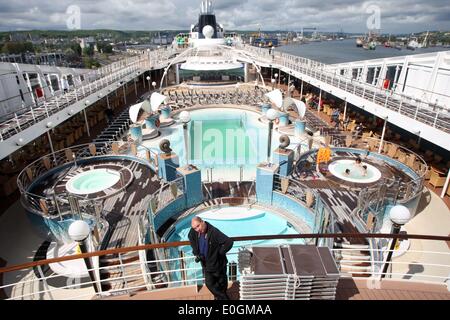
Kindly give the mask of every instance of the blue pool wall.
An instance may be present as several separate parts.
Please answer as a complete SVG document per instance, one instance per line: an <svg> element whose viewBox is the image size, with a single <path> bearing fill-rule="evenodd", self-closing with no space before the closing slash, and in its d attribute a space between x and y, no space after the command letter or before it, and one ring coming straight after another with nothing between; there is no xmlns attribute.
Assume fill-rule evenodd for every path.
<svg viewBox="0 0 450 320"><path fill-rule="evenodd" d="M287 195L284 195L278 192L273 192L272 199L272 204L274 207L278 207L288 212L295 217L304 221L313 231L314 229L315 219L312 211L304 206L297 200ZM164 208L157 212L154 218L154 222L155 230L157 230L166 223L169 219L177 217L181 212L189 208L187 204L185 195L183 195L171 202ZM149 214L151 214L151 210L149 210Z"/></svg>
<svg viewBox="0 0 450 320"><path fill-rule="evenodd" d="M280 192L274 191L272 197L272 205L276 207L282 208L284 210L289 211L289 213L305 222L311 229L311 230L315 230L315 225L314 227L315 222L314 215L312 211L304 206L297 200L290 196L281 194Z"/></svg>

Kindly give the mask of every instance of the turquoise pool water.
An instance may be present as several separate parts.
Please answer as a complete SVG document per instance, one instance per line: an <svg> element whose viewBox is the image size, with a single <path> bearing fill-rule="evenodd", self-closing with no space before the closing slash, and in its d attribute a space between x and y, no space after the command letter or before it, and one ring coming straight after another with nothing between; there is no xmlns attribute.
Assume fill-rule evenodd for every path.
<svg viewBox="0 0 450 320"><path fill-rule="evenodd" d="M197 165L201 168L231 168L235 167L254 168L255 165L266 160L268 131L268 125L258 121L260 115L254 112L235 109L219 108L196 110L191 112L191 121L188 126L190 142L190 148L189 157L191 164ZM184 164L185 159L183 129L180 127L168 138L171 142L173 150L180 156L181 163ZM274 131L272 142L272 150L278 146L278 134Z"/></svg>
<svg viewBox="0 0 450 320"><path fill-rule="evenodd" d="M205 212L199 215L205 220L220 230L229 237L268 235L279 235L298 234L298 232L283 218L273 213L258 209L250 209L243 207L230 207L228 208L220 209L215 212ZM304 244L304 239L290 239L288 240L277 240L245 241L235 242L233 247L227 255L229 262L237 262L239 248L251 245L274 245L284 243L291 243ZM167 238L165 242L184 241L188 240L188 234L190 230L191 216L177 223ZM201 270L188 270L188 275L190 279L201 278ZM200 267L200 263L195 263L194 260L188 260L186 268L196 268ZM183 252L188 256L192 255L192 250L190 246L182 247ZM180 268L178 262L171 262L169 268L174 269ZM176 279L180 279L180 274L172 271L171 278ZM171 257L179 257L179 252L172 250Z"/></svg>
<svg viewBox="0 0 450 320"><path fill-rule="evenodd" d="M71 193L78 194L90 194L98 192L109 188L116 184L120 179L120 173L116 171L105 169L97 169L95 170L91 170L80 174L72 178L67 182L66 186L67 190Z"/></svg>

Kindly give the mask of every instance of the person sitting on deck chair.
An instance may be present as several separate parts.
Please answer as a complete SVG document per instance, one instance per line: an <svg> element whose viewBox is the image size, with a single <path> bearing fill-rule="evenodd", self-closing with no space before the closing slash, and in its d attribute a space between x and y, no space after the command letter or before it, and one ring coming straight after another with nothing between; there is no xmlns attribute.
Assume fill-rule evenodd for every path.
<svg viewBox="0 0 450 320"><path fill-rule="evenodd" d="M362 123L360 123L357 127L356 125L355 132L355 138L362 136L363 131L363 127L364 128Z"/></svg>
<svg viewBox="0 0 450 320"><path fill-rule="evenodd" d="M227 262L226 253L233 247L233 241L219 230L209 223L196 216L191 221L191 229L188 236L196 262L201 262L203 272L205 279L205 283L207 287L214 296L216 300L230 300L226 292L228 283L227 272Z"/></svg>

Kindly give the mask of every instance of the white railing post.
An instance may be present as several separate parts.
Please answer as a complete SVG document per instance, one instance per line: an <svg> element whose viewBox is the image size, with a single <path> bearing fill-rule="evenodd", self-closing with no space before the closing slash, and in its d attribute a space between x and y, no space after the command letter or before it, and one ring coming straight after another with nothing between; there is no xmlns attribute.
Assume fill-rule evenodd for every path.
<svg viewBox="0 0 450 320"><path fill-rule="evenodd" d="M436 116L434 120L433 127L436 127L437 122L439 113L439 111L436 111Z"/></svg>
<svg viewBox="0 0 450 320"><path fill-rule="evenodd" d="M419 103L416 108L415 115L414 116L414 120L418 119L417 118L417 117L419 110ZM436 120L437 118L437 112L436 114Z"/></svg>
<svg viewBox="0 0 450 320"><path fill-rule="evenodd" d="M39 264L39 266L37 266L38 272L41 279L40 279L43 283L46 293L48 293L50 300L54 300L54 298L51 292L47 282L44 274L42 270L42 268Z"/></svg>
<svg viewBox="0 0 450 320"><path fill-rule="evenodd" d="M449 172L448 172L446 180L441 194L441 198L444 198L447 190L449 186L450 178L450 169Z"/></svg>
<svg viewBox="0 0 450 320"><path fill-rule="evenodd" d="M388 99L389 97L387 93L386 92L386 97L384 107L387 108ZM400 112L400 108L399 111L397 112Z"/></svg>

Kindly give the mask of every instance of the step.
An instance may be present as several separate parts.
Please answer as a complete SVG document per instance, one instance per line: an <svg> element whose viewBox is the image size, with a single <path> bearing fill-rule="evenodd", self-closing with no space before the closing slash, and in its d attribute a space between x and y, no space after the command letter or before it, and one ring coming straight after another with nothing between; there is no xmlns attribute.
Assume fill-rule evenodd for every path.
<svg viewBox="0 0 450 320"><path fill-rule="evenodd" d="M354 254L348 254L342 253L340 258L344 260L350 260L354 259L359 260L364 260L369 261L371 260L371 256L370 255L366 255L360 254L362 255Z"/></svg>

